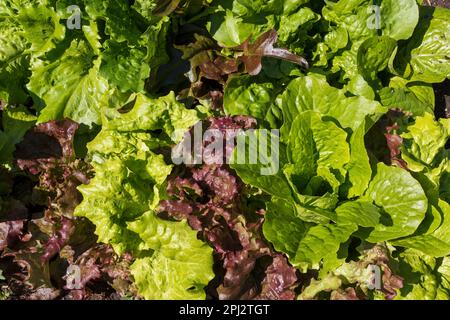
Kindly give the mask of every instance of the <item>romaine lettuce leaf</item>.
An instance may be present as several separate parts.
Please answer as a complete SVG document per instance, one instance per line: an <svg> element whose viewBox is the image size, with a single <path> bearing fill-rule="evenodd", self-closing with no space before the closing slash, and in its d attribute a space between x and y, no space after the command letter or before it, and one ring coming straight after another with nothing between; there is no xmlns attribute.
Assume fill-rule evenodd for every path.
<svg viewBox="0 0 450 320"><path fill-rule="evenodd" d="M353 133L350 138L349 144L350 150L350 160L346 166L348 173L348 181L346 181L345 186L348 198L351 198L363 195L368 186L372 176L372 170L369 161L364 139L366 131L366 122L364 121Z"/></svg>
<svg viewBox="0 0 450 320"><path fill-rule="evenodd" d="M275 249L286 253L289 259L290 263L304 272L308 269L318 269L322 260L335 260L341 243L347 241L351 234L357 230L357 225L352 223L314 225L310 223L305 223L302 219L297 216L295 207L291 204L281 199L275 199L267 205L266 220L263 227L265 237L274 245Z"/></svg>
<svg viewBox="0 0 450 320"><path fill-rule="evenodd" d="M311 178L317 175L321 177L328 182L335 192L344 181L346 175L346 171L345 167L350 160L350 151L347 142L347 133L331 121L326 121L319 113L312 111L305 111L297 116L293 122L290 133L287 151L288 159L293 165L290 177L296 180L294 182L301 191L308 184ZM330 135L334 138L329 140Z"/></svg>
<svg viewBox="0 0 450 320"><path fill-rule="evenodd" d="M381 114L385 112L384 108L376 101L372 101L360 96L356 97L347 97L345 90L340 90L329 85L325 78L316 74L310 74L310 75L292 80L281 97L280 106L283 112L284 123L281 129L281 140L289 136L290 129L295 118L299 113L309 110L314 110L319 112L324 116L330 116L337 120L342 128L349 128L356 131L367 117L375 122Z"/></svg>
<svg viewBox="0 0 450 320"><path fill-rule="evenodd" d="M450 48L450 14L450 10L444 8L420 7L420 23L406 46L398 53L395 67L403 77L411 81L421 81L429 83L438 83L450 77L450 61L448 55Z"/></svg>
<svg viewBox="0 0 450 320"><path fill-rule="evenodd" d="M257 129L256 131L250 131L242 135L237 139L243 139L246 153L244 154L245 158L239 159L244 155L239 156L236 147L230 162L230 167L236 171L241 179L246 183L255 186L272 195L285 199L292 199L292 193L291 188L281 169L287 163L286 146L279 143L279 148L268 156L263 154L259 157L259 163L252 164L247 161L247 154L258 154L258 149L259 141L264 136L267 140L268 150L271 150L271 141L272 135L261 135ZM256 143L249 143L252 136ZM270 174L262 174L262 169Z"/></svg>
<svg viewBox="0 0 450 320"><path fill-rule="evenodd" d="M424 218L427 210L428 200L419 182L412 177L410 173L400 168L386 165L379 163L377 166L377 171L366 192L364 199L371 201L376 205L382 209L382 213L379 224L371 231L369 236L366 240L374 243L398 238L410 235L416 230Z"/></svg>

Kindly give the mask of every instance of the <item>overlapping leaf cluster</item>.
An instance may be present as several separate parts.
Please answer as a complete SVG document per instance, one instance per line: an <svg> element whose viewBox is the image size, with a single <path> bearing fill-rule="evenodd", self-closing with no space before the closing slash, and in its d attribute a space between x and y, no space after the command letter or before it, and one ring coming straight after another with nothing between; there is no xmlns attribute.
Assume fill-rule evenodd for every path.
<svg viewBox="0 0 450 320"><path fill-rule="evenodd" d="M39 299L109 299L140 296L149 299L449 299L450 291L448 260L450 253L450 161L448 147L450 123L436 107L434 85L450 78L450 10L423 6L420 0L348 0L330 1L286 0L4 0L0 5L0 297ZM277 141L278 136L266 136L261 129L279 129L279 151L255 164L242 164L230 146L224 148L225 155L233 155L231 164L214 162L211 154L202 154L205 164L174 165L170 156L199 120L206 129L254 129L239 138ZM383 282L373 290L371 269L380 268ZM80 285L74 288L69 285L73 268L81 271ZM255 144L247 143L248 152L260 155ZM215 142L207 139L203 148Z"/></svg>
<svg viewBox="0 0 450 320"><path fill-rule="evenodd" d="M354 283L358 282L356 289L372 297L365 280L330 283L330 276L345 265L354 243L389 243L401 262L419 250L431 257L444 257L450 255L446 244L450 235L446 226L449 221L447 191L449 185L447 180L449 155L445 146L448 139L448 119L434 120L434 93L429 83L440 82L449 77L448 42L449 10L417 6L416 1L381 1L382 23L377 30L370 29L370 1L340 1L336 3L329 2L321 8L321 26L325 25L325 35L318 40L313 59L315 67L308 74L285 80L286 86L274 85L270 75L262 75L255 81L246 76L233 78L225 88L224 109L229 114L244 114L254 116L264 123L266 128L280 128L282 142L279 156L281 169L275 177L262 177L259 172L262 165L232 165L244 182L259 188L272 195L272 199L267 205L264 227L264 234L277 250L286 253L291 263L303 272L313 269L319 270L320 285L312 284L314 290L307 288L301 298L313 298L322 291L331 291L344 284L354 293ZM365 143L375 131L369 129L390 109L396 108L410 115L408 119L391 126L386 135L401 168L379 163ZM401 289L399 297L412 297L420 281L411 290ZM443 280L437 287L448 295L447 282ZM398 291L387 290L386 297L394 298ZM404 282L409 285L414 281L404 274Z"/></svg>

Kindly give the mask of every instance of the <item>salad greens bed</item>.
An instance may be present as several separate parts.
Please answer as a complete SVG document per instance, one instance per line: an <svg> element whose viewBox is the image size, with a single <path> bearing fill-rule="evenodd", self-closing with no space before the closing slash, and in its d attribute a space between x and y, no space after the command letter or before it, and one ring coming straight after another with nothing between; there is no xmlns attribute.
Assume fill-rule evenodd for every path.
<svg viewBox="0 0 450 320"><path fill-rule="evenodd" d="M0 299L450 299L450 128L449 111L435 101L434 84L444 82L447 89L450 76L450 10L414 0L350 0L328 1L288 0L2 0L0 10ZM258 140L266 139L265 130L279 129L279 149L270 156L279 162L271 176L260 174L268 162L243 163L229 144L237 135L224 135L224 156L232 162L213 162L215 155L203 153L203 164L175 164L170 157L197 125L222 132L241 129ZM202 141L204 147L216 142L212 136ZM255 143L246 145L256 155Z"/></svg>

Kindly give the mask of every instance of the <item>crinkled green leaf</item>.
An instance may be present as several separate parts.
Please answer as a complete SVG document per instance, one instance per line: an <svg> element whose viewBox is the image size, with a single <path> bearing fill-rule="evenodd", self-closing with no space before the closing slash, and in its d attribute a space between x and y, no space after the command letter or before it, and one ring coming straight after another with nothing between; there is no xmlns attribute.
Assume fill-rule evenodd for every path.
<svg viewBox="0 0 450 320"><path fill-rule="evenodd" d="M23 35L31 45L30 50L38 54L44 53L54 48L55 48L57 42L62 41L65 36L65 29L64 25L60 24L60 17L50 5L45 1L41 4L30 4L20 7L18 14L15 18L20 24L23 31Z"/></svg>
<svg viewBox="0 0 450 320"><path fill-rule="evenodd" d="M127 1L117 0L106 1L100 0L94 0L88 2L86 6L86 11L91 19L100 19L105 21L105 33L109 35L114 40L119 42L128 41L132 43L137 43L143 31L140 28L130 10L130 6Z"/></svg>
<svg viewBox="0 0 450 320"><path fill-rule="evenodd" d="M276 85L272 82L263 79L257 80L257 78L246 75L243 76L231 78L228 82L224 92L224 109L227 115L248 115L260 120L265 120L277 93Z"/></svg>
<svg viewBox="0 0 450 320"><path fill-rule="evenodd" d="M90 184L79 187L84 199L82 203L76 208L75 215L85 216L97 225L96 233L100 242L111 243L118 252L134 249L139 245L139 238L127 229L126 223L133 220L141 215L150 208L154 207L159 201L157 186L162 183L160 176L165 175L163 181L172 170L171 166L166 165L161 155L157 156L150 151L137 150L133 153L111 154L105 159L98 154L94 153L94 160L92 164L96 173ZM116 142L130 145L135 138L134 148L145 142L135 135L122 135L117 139L127 139L127 142L123 141ZM96 139L88 145L89 152L95 152ZM99 138L103 138L103 134Z"/></svg>
<svg viewBox="0 0 450 320"><path fill-rule="evenodd" d="M213 263L212 250L207 244L197 239L196 233L184 222L176 222L161 220L155 213L159 205L160 195L164 188L166 179L174 167L165 163L163 155L158 155L153 152L160 144L160 139L145 131L162 129L167 138L173 135L175 129L186 130L198 120L195 110L188 110L181 104L176 101L173 93L168 96L157 99L151 99L141 95L135 97L135 107L127 113L110 114L104 120L102 130L95 139L88 144L88 149L95 175L89 184L79 187L84 199L75 211L75 215L86 217L95 224L99 241L111 244L117 253L132 252L137 258L131 269L139 292L145 299L200 299L205 297L204 288L213 277L212 267ZM182 137L171 138L175 141ZM132 122L138 118L141 122Z"/></svg>
<svg viewBox="0 0 450 320"><path fill-rule="evenodd" d="M282 15L281 17L280 24L278 30L279 40L285 43L296 36L299 37L298 32L307 29L307 26L304 24L315 22L319 20L320 16L311 10L310 8L305 7L290 15Z"/></svg>
<svg viewBox="0 0 450 320"><path fill-rule="evenodd" d="M22 34L20 25L12 19L4 18L2 16L4 12L0 11L0 32L2 36L0 39L0 98L5 101L11 104L22 103L26 101L27 95L25 85L30 74L29 70L29 60L30 58L27 52L30 45Z"/></svg>
<svg viewBox="0 0 450 320"><path fill-rule="evenodd" d="M214 276L212 269L213 261L212 248L197 238L197 232L191 229L185 221L180 222L164 221L156 217L154 212L149 211L136 221L129 223L129 229L137 233L144 242L145 247L155 251L151 257L138 258L131 268L132 273L136 281L140 294L147 299L205 299L204 288Z"/></svg>
<svg viewBox="0 0 450 320"><path fill-rule="evenodd" d="M154 10L157 6L157 2L159 1L153 0L136 0L133 5L133 9L134 9L145 18L148 20L153 20L155 17L153 13Z"/></svg>
<svg viewBox="0 0 450 320"><path fill-rule="evenodd" d="M233 14L231 10L226 9L211 16L208 29L213 37L221 46L228 47L235 47L241 44L251 36L255 36L270 28L261 29L258 25L244 22L242 18Z"/></svg>
<svg viewBox="0 0 450 320"><path fill-rule="evenodd" d="M138 45L127 46L122 42L111 40L107 40L103 45L104 50L101 55L100 75L107 79L112 84L116 86L123 92L129 91L140 92L144 90L145 81L150 77L151 72L155 72L160 65L167 62L168 58L166 52L166 37L168 26L168 19L163 19L152 25L143 33L139 40Z"/></svg>
<svg viewBox="0 0 450 320"><path fill-rule="evenodd" d="M105 50L102 54L101 64L99 72L101 76L109 80L113 84L125 92L130 90L138 92L144 90L144 80L148 78L150 74L150 67L142 61L147 53L140 48L130 48L120 43L109 40L104 43Z"/></svg>
<svg viewBox="0 0 450 320"><path fill-rule="evenodd" d="M278 0L229 0L225 1L213 1L212 8L213 13L208 16L207 25L207 29L216 41L223 47L235 47L240 45L249 38L254 39L258 38L261 34L271 29L275 29L279 30L280 39L283 41L291 37L295 40L295 35L302 31L308 22L317 21L320 17L310 9L305 7L301 8L299 7L309 1L304 0L292 0L288 1Z"/></svg>
<svg viewBox="0 0 450 320"><path fill-rule="evenodd" d="M421 117L416 117L415 123L407 127L407 132L403 133L402 136L404 142L402 149L402 158L408 163L408 167L413 171L422 171L423 166L433 167L433 162L437 155L445 149L445 145L450 137L450 133L448 129L448 123L450 123L449 119L443 119L439 121L435 121L433 115L426 113Z"/></svg>
<svg viewBox="0 0 450 320"><path fill-rule="evenodd" d="M377 80L377 73L385 69L388 65L389 60L396 47L396 41L390 37L384 36L379 37L374 37L370 38L363 42L359 48L357 58L358 70L364 77L368 81L373 81Z"/></svg>
<svg viewBox="0 0 450 320"><path fill-rule="evenodd" d="M51 120L56 120L69 118L77 122L89 125L93 123L100 123L100 118L102 106L100 102L103 96L108 91L108 85L106 80L99 76L98 71L98 67L93 61L93 53L84 41L78 41L74 40L71 45L59 60L51 62L36 61L33 66L33 73L27 88L35 95L35 101L42 109L39 116L38 121L42 123Z"/></svg>
<svg viewBox="0 0 450 320"><path fill-rule="evenodd" d="M448 300L450 297L450 277L449 270L450 260L448 257L437 259L423 254L417 251L409 249L399 255L399 269L400 273L404 279L404 287L400 289L398 299L415 300Z"/></svg>
<svg viewBox="0 0 450 320"><path fill-rule="evenodd" d="M341 0L336 3L329 1L324 9L323 14L326 19L342 25L348 30L351 40L355 42L369 38L377 33L376 26L375 13L370 6L374 4L371 0ZM415 0L382 0L380 8L380 23L379 28L383 36L388 36L397 40L404 40L410 38L418 22L419 18L418 6Z"/></svg>
<svg viewBox="0 0 450 320"><path fill-rule="evenodd" d="M346 47L348 42L348 34L346 29L342 27L337 27L324 36L324 41L325 39L325 44L331 48L332 52L336 52L340 49L342 49Z"/></svg>
<svg viewBox="0 0 450 320"><path fill-rule="evenodd" d="M376 3L370 0L342 0L336 3L329 1L323 9L322 13L325 19L337 24L337 26L347 30L349 37L349 48L333 58L333 72L343 70L343 78L353 82L351 91L357 93L363 92L366 97L373 98L370 91L367 87L361 91L362 87L355 87L355 82L354 78L358 76L358 70L365 66L362 65L358 68L357 58L360 47L363 42L371 38L379 35L383 36L382 39L389 37L395 40L406 40L411 36L418 22L418 7L415 0L384 0L379 7L379 18L377 19ZM381 56L390 55L390 50L383 51ZM379 61L384 65L386 61L384 58Z"/></svg>
<svg viewBox="0 0 450 320"><path fill-rule="evenodd" d="M174 93L172 92L165 96L155 99L150 98L143 94L136 94L133 106L131 110L125 113L121 113L112 109L107 110L106 115L107 120L104 126L110 130L127 131L139 131L146 130L150 131L154 130L163 129L170 139L175 143L180 142L186 132L200 119L197 110L189 110L185 108L183 104L177 101Z"/></svg>

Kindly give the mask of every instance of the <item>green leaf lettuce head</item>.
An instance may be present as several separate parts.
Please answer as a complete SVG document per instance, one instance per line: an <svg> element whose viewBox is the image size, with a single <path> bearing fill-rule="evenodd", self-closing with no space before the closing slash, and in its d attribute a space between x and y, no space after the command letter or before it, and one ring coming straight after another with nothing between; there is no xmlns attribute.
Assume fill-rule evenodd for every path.
<svg viewBox="0 0 450 320"><path fill-rule="evenodd" d="M325 77L311 74L291 81L280 95L276 103L282 106L284 123L281 129L279 156L280 170L270 177L260 175L261 164L243 164L237 160L236 154L231 166L244 181L268 193L273 197L266 204L266 214L263 229L265 238L271 242L275 249L286 254L290 263L304 273L311 269L319 271L318 281L331 281L330 272L344 264L349 244L356 238L372 244L386 242L399 247L416 248L436 257L448 254L446 245L434 250L421 248L423 242L419 235L430 218L429 211L431 206L438 205L432 197L423 180L414 173L398 167L371 163L365 144L365 136L373 124L385 110L380 104L363 97L348 96L344 90L329 86ZM447 120L435 121L428 114L409 126L408 131L403 134L405 151L413 152L416 157L425 157L432 168L436 167L436 158L441 161L447 136ZM438 244L439 239L448 238L445 222L424 237L431 239L430 243ZM423 126L429 127L430 135L422 139ZM444 213L447 204L440 203L440 212ZM248 113L262 114L256 109L248 109ZM339 280L335 283L339 288L343 282ZM263 136L257 134L258 140Z"/></svg>
<svg viewBox="0 0 450 320"><path fill-rule="evenodd" d="M7 0L0 7L0 28L6 37L1 40L5 42L0 52L0 98L10 104L24 103L31 97L38 112L38 123L69 118L85 125L101 124L101 115L104 108L116 108L123 104L133 92L143 92L146 82L155 75L159 66L167 62L166 45L166 36L170 22L168 17L145 16L141 15L139 6L132 6L125 0L105 1L101 0L87 1L81 0L76 3L65 1L34 0L30 2L19 0ZM80 29L68 28L69 20L74 18L66 9L75 4L79 9Z"/></svg>
<svg viewBox="0 0 450 320"><path fill-rule="evenodd" d="M96 226L96 232L100 242L110 243L118 253L132 252L137 258L131 268L139 293L148 299L200 299L205 297L204 288L213 277L212 266L212 248L197 238L196 233L185 222L173 222L163 220L156 215L165 180L172 170L172 165L166 164L162 155L158 155L152 151L161 146L169 145L173 143L169 138L175 130L186 131L199 120L195 115L196 110L187 110L179 103L175 101L173 93L155 100L141 96L136 99L134 107L129 113L110 115L99 135L87 145L96 175L89 184L79 187L84 199L77 208L75 214L89 218ZM166 138L158 138L142 130L163 130ZM129 117L140 121L129 127ZM155 115L166 116L165 122ZM189 115L180 119L180 115ZM140 116L134 117L137 112Z"/></svg>

